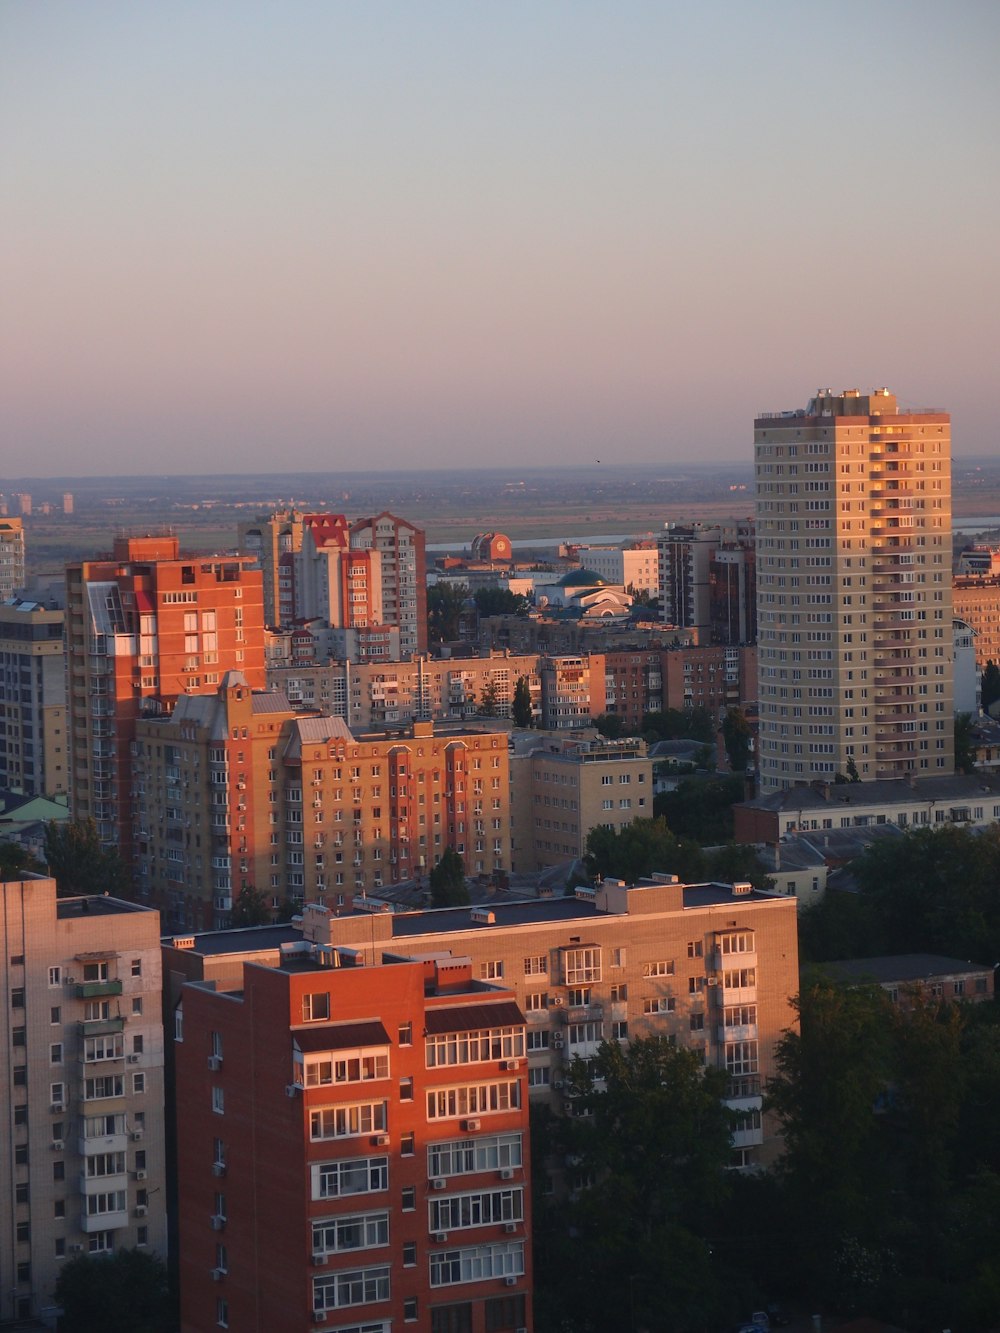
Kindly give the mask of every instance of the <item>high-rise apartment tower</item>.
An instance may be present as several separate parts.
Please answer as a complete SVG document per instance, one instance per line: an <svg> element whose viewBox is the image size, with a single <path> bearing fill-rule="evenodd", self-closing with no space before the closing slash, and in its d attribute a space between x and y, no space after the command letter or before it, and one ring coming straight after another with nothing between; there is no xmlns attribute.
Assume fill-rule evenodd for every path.
<svg viewBox="0 0 1000 1333"><path fill-rule="evenodd" d="M950 416L938 410L901 411L888 389L818 392L806 409L762 415L756 419L758 646L760 719L759 766L761 788L766 792L855 769L862 780L953 772Z"/></svg>

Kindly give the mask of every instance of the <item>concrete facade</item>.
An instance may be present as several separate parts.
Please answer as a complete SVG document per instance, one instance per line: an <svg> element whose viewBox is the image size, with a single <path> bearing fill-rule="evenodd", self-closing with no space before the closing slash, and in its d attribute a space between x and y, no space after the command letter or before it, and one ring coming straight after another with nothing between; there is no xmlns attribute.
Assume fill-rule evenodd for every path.
<svg viewBox="0 0 1000 1333"><path fill-rule="evenodd" d="M166 1256L163 1051L159 917L155 912L115 899L100 897L58 899L52 878L33 876L0 885L3 977L9 1017L0 1034L0 1092L9 1120L0 1162L0 1194L8 1202L0 1212L0 1319L26 1318L51 1312L61 1262L79 1253L99 1255L135 1245Z"/></svg>
<svg viewBox="0 0 1000 1333"><path fill-rule="evenodd" d="M69 735L66 702L66 677L63 646L64 613L21 599L0 603L0 787L30 795L55 796L69 791Z"/></svg>
<svg viewBox="0 0 1000 1333"><path fill-rule="evenodd" d="M952 773L954 765L953 743L950 417L943 411L900 411L893 394L882 388L871 393L820 391L804 410L764 415L755 420L758 573L759 771L762 791L846 772L851 760L863 780Z"/></svg>

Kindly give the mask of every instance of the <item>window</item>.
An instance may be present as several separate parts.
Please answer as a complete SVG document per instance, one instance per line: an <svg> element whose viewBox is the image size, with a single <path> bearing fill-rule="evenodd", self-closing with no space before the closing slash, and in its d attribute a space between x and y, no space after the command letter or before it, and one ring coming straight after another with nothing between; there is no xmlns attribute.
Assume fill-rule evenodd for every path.
<svg viewBox="0 0 1000 1333"><path fill-rule="evenodd" d="M665 997L664 996L645 998L643 1001L643 1014L653 1014L674 1012L675 1008L675 1001L673 997Z"/></svg>
<svg viewBox="0 0 1000 1333"><path fill-rule="evenodd" d="M504 964L503 960L490 960L480 964L479 971L481 979L491 980L502 979L504 975Z"/></svg>
<svg viewBox="0 0 1000 1333"><path fill-rule="evenodd" d="M611 1027L611 1035L613 1040L627 1040L628 1036L628 1023L624 1020L613 1021Z"/></svg>
<svg viewBox="0 0 1000 1333"><path fill-rule="evenodd" d="M611 950L611 966L617 968L626 966L626 949L623 947L616 947Z"/></svg>
<svg viewBox="0 0 1000 1333"><path fill-rule="evenodd" d="M522 1028L510 1026L492 1029L436 1035L426 1038L426 1063L429 1068L514 1058L520 1057L524 1052L524 1037Z"/></svg>
<svg viewBox="0 0 1000 1333"><path fill-rule="evenodd" d="M212 1109L214 1113L221 1115L225 1113L225 1106L224 1089L217 1086L212 1086Z"/></svg>
<svg viewBox="0 0 1000 1333"><path fill-rule="evenodd" d="M524 1246L522 1242L488 1244L432 1253L430 1257L430 1281L432 1288L482 1280L491 1277L518 1276L524 1273Z"/></svg>
<svg viewBox="0 0 1000 1333"><path fill-rule="evenodd" d="M404 1299L403 1310L404 1322L416 1322L418 1315L418 1300L414 1297ZM407 1266L405 1256L407 1247L404 1245L404 1266ZM415 1245L414 1248L414 1266L415 1264Z"/></svg>
<svg viewBox="0 0 1000 1333"><path fill-rule="evenodd" d="M352 1271L348 1270L313 1279L313 1292L314 1310L329 1310L390 1300L390 1270L387 1265Z"/></svg>
<svg viewBox="0 0 1000 1333"><path fill-rule="evenodd" d="M549 1045L549 1032L547 1028L539 1028L541 1029L530 1030L527 1035L527 1048L528 1052L539 1051L547 1049Z"/></svg>
<svg viewBox="0 0 1000 1333"><path fill-rule="evenodd" d="M687 947L687 956L690 958L698 958L703 957L703 941L697 940L688 942Z"/></svg>
<svg viewBox="0 0 1000 1333"><path fill-rule="evenodd" d="M543 954L524 958L524 973L525 977L534 976L546 977L548 972L548 956Z"/></svg>
<svg viewBox="0 0 1000 1333"><path fill-rule="evenodd" d="M130 973L132 977L142 977L142 962L141 958L135 958L131 960Z"/></svg>
<svg viewBox="0 0 1000 1333"><path fill-rule="evenodd" d="M549 1086L550 1082L550 1071L548 1066L538 1066L528 1070L528 1088L537 1087Z"/></svg>
<svg viewBox="0 0 1000 1333"><path fill-rule="evenodd" d="M378 1192L388 1189L388 1156L352 1159L342 1159L335 1162L316 1164L312 1166L312 1199L334 1198L363 1193Z"/></svg>
<svg viewBox="0 0 1000 1333"><path fill-rule="evenodd" d="M63 1043L54 1043L50 1045L50 1064L57 1065L63 1062ZM16 1041L14 1044L18 1044Z"/></svg>
<svg viewBox="0 0 1000 1333"><path fill-rule="evenodd" d="M485 1325L486 1333L502 1333L526 1326L526 1297L522 1292L508 1296L490 1298L485 1301Z"/></svg>
<svg viewBox="0 0 1000 1333"><path fill-rule="evenodd" d="M724 1047L726 1069L730 1075L754 1074L758 1072L758 1045L757 1040L728 1043Z"/></svg>
<svg viewBox="0 0 1000 1333"><path fill-rule="evenodd" d="M138 1016L142 1014L143 1006L143 1001L141 996L133 996L131 1002L131 1008L133 1016Z"/></svg>
<svg viewBox="0 0 1000 1333"><path fill-rule="evenodd" d="M401 1211L408 1212L415 1211L416 1207L416 1192L415 1187L404 1187L401 1192Z"/></svg>
<svg viewBox="0 0 1000 1333"><path fill-rule="evenodd" d="M736 931L723 934L719 937L718 944L719 950L723 955L732 954L751 953L755 952L754 932L750 931Z"/></svg>
<svg viewBox="0 0 1000 1333"><path fill-rule="evenodd" d="M328 992L321 992L303 995L303 1021L309 1022L328 1021L330 1016L330 997Z"/></svg>
<svg viewBox="0 0 1000 1333"><path fill-rule="evenodd" d="M389 1215L387 1210L365 1214L343 1215L338 1217L313 1221L312 1226L312 1248L315 1253L331 1254L343 1251L366 1249L387 1245L389 1241Z"/></svg>
<svg viewBox="0 0 1000 1333"><path fill-rule="evenodd" d="M387 1129L387 1101L322 1108L310 1112L310 1135L313 1140L350 1137L381 1132Z"/></svg>
<svg viewBox="0 0 1000 1333"><path fill-rule="evenodd" d="M224 1298L217 1298L216 1322L219 1327L228 1328L229 1322L228 1301Z"/></svg>
<svg viewBox="0 0 1000 1333"><path fill-rule="evenodd" d="M431 1333L472 1333L472 1303L433 1307L431 1311Z"/></svg>
<svg viewBox="0 0 1000 1333"><path fill-rule="evenodd" d="M389 1078L389 1060L388 1047L364 1048L338 1053L336 1057L328 1056L307 1059L305 1066L305 1083L306 1087L346 1084Z"/></svg>
<svg viewBox="0 0 1000 1333"><path fill-rule="evenodd" d="M518 1185L508 1188L459 1194L440 1199L431 1199L429 1207L430 1217L429 1225L432 1232L444 1232L500 1223L524 1221L524 1189Z"/></svg>
<svg viewBox="0 0 1000 1333"><path fill-rule="evenodd" d="M520 1106L520 1083L516 1080L459 1086L429 1090L427 1094L427 1119L457 1118L463 1116L502 1113Z"/></svg>
<svg viewBox="0 0 1000 1333"><path fill-rule="evenodd" d="M417 1260L417 1250L415 1242L405 1242L403 1248L403 1267L415 1267Z"/></svg>
<svg viewBox="0 0 1000 1333"><path fill-rule="evenodd" d="M610 991L610 999L612 1003L617 1003L626 1001L628 997L628 990L627 983L618 983L611 986Z"/></svg>
<svg viewBox="0 0 1000 1333"><path fill-rule="evenodd" d="M460 1139L435 1143L428 1146L428 1174L432 1179L486 1171L520 1167L522 1163L523 1144L520 1132L494 1135L485 1135L472 1139Z"/></svg>
<svg viewBox="0 0 1000 1333"><path fill-rule="evenodd" d="M565 950L563 956L564 980L567 985L598 982L602 981L601 951L599 947L592 946Z"/></svg>
<svg viewBox="0 0 1000 1333"><path fill-rule="evenodd" d="M399 1095L400 1101L412 1101L414 1097L414 1081L412 1077L405 1077L400 1080Z"/></svg>
<svg viewBox="0 0 1000 1333"><path fill-rule="evenodd" d="M57 1025L61 1023L61 1006L52 1006L50 1009L50 1024Z"/></svg>
<svg viewBox="0 0 1000 1333"><path fill-rule="evenodd" d="M145 1073L134 1073L132 1076L132 1090L133 1094L143 1094L145 1091Z"/></svg>
<svg viewBox="0 0 1000 1333"><path fill-rule="evenodd" d="M408 1022L400 1026L398 1030L398 1044L401 1046L411 1046L413 1041L413 1024Z"/></svg>
<svg viewBox="0 0 1000 1333"><path fill-rule="evenodd" d="M526 1012L537 1012L547 1010L550 996L545 992L535 992L525 996L523 1006Z"/></svg>
<svg viewBox="0 0 1000 1333"><path fill-rule="evenodd" d="M57 987L61 985L61 968L57 966L48 968L48 985L51 987Z"/></svg>
<svg viewBox="0 0 1000 1333"><path fill-rule="evenodd" d="M643 976L650 978L669 976L675 975L675 966L673 960L661 960L659 961L648 962L643 965Z"/></svg>
<svg viewBox="0 0 1000 1333"><path fill-rule="evenodd" d="M701 1013L695 1013L690 1015L689 1022L689 1027L691 1031L700 1031L704 1030L705 1024L705 1016Z"/></svg>

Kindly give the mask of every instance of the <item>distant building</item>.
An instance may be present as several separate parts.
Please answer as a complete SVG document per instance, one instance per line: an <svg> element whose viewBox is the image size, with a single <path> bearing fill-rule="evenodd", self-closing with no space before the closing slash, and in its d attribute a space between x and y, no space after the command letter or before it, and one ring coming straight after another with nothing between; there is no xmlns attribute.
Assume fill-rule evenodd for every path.
<svg viewBox="0 0 1000 1333"><path fill-rule="evenodd" d="M293 508L261 515L238 526L238 539L240 551L252 556L263 575L263 597L265 624L271 628L291 624L294 617L292 595L291 560L302 547L304 515Z"/></svg>
<svg viewBox="0 0 1000 1333"><path fill-rule="evenodd" d="M667 524L657 538L661 619L665 624L696 631L700 644L713 643L732 646L754 643L756 639L756 574L754 526L750 521L733 527Z"/></svg>
<svg viewBox="0 0 1000 1333"><path fill-rule="evenodd" d="M67 492L62 495L62 507L64 515L69 516L74 513L74 497L72 493Z"/></svg>
<svg viewBox="0 0 1000 1333"><path fill-rule="evenodd" d="M621 547L578 546L573 549L582 567L592 570L609 584L631 589L654 597L658 594L659 584L658 553L654 542L648 541Z"/></svg>
<svg viewBox="0 0 1000 1333"><path fill-rule="evenodd" d="M488 532L477 535L473 540L471 547L471 557L473 561L509 564L513 559L513 554L511 540L505 534L497 532Z"/></svg>
<svg viewBox="0 0 1000 1333"><path fill-rule="evenodd" d="M333 1320L337 1328L383 1333L405 1325L440 1330L529 1328L531 1321L531 1177L524 1017L506 985L474 980L471 962L452 958L370 957L356 949L289 952L277 968L246 962L239 990L218 993L201 985L184 986L178 1006L176 1052L178 1117L183 1124L178 1161L182 1328L309 1329Z"/></svg>
<svg viewBox="0 0 1000 1333"><path fill-rule="evenodd" d="M958 555L955 572L958 577L971 576L979 578L993 578L1000 577L1000 545L979 545L973 544L965 547Z"/></svg>
<svg viewBox="0 0 1000 1333"><path fill-rule="evenodd" d="M66 794L69 783L69 730L66 703L66 677L63 644L64 612L19 598L0 603L0 788L36 796Z"/></svg>
<svg viewBox="0 0 1000 1333"><path fill-rule="evenodd" d="M976 661L976 633L968 622L956 616L953 620L953 662L954 684L954 714L968 713L975 717L980 712L981 696L981 674Z"/></svg>
<svg viewBox="0 0 1000 1333"><path fill-rule="evenodd" d="M617 741L555 742L540 735L534 748L522 749L510 758L512 802L512 869L520 872L539 870L584 857L589 835L600 824L619 830L638 817L653 817L653 767L644 741L638 738ZM532 737L525 737L525 747L531 746Z"/></svg>
<svg viewBox="0 0 1000 1333"><path fill-rule="evenodd" d="M32 496L28 493L21 493L16 496L18 501L20 514L25 517L31 516L32 512Z"/></svg>
<svg viewBox="0 0 1000 1333"><path fill-rule="evenodd" d="M953 614L967 622L974 632L974 651L977 668L981 674L991 660L1000 666L1000 574L962 575L954 577L952 588Z"/></svg>
<svg viewBox="0 0 1000 1333"><path fill-rule="evenodd" d="M14 517L0 518L0 601L8 601L24 587L25 579L25 538L22 518Z"/></svg>
<svg viewBox="0 0 1000 1333"><path fill-rule="evenodd" d="M836 979L848 985L877 985L887 992L892 1001L904 1008L909 1007L915 999L982 1003L992 1000L994 993L994 968L990 965L981 965L931 954L906 954L842 960L824 964L823 969Z"/></svg>
<svg viewBox="0 0 1000 1333"><path fill-rule="evenodd" d="M736 842L772 843L789 834L891 824L907 828L955 823L984 828L1000 820L1000 782L981 776L948 775L940 777L837 783L815 782L767 793L734 806L734 835Z"/></svg>
<svg viewBox="0 0 1000 1333"><path fill-rule="evenodd" d="M181 556L176 536L116 539L111 556L68 565L66 626L72 761L71 789L74 817L95 819L102 842L116 844L130 863L134 849L132 753L136 722L141 715L169 713L184 694L215 693L227 670L240 670L252 687L264 687L262 576L246 556Z"/></svg>
<svg viewBox="0 0 1000 1333"><path fill-rule="evenodd" d="M0 926L7 1019L0 1029L0 1093L8 1118L0 1158L4 1206L0 1213L0 1247L5 1258L0 1320L20 1321L43 1315L50 1324L55 1315L55 1288L63 1262L79 1254L98 1256L133 1247L164 1254L166 1237L161 949L158 914L133 904L102 896L57 899L55 881L41 875L0 884L3 909Z"/></svg>
<svg viewBox="0 0 1000 1333"><path fill-rule="evenodd" d="M758 591L759 773L762 792L845 773L852 762L863 780L951 774L954 769L952 638L950 416L941 410L902 411L888 389L868 393L819 391L804 409L762 415L755 420Z"/></svg>
<svg viewBox="0 0 1000 1333"><path fill-rule="evenodd" d="M352 549L378 552L381 578L381 604L384 623L397 626L400 632L400 651L406 658L427 651L426 558L424 530L386 510L379 514L360 519L350 525L350 544Z"/></svg>

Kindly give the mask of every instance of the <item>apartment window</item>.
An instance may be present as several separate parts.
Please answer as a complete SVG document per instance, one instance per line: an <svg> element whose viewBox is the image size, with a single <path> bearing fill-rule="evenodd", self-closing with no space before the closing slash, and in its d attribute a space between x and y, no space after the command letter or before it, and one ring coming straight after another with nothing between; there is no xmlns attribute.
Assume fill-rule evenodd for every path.
<svg viewBox="0 0 1000 1333"><path fill-rule="evenodd" d="M310 1022L328 1021L330 1016L330 995L326 992L304 994L303 999L303 1021Z"/></svg>
<svg viewBox="0 0 1000 1333"><path fill-rule="evenodd" d="M364 1214L346 1215L312 1222L312 1247L314 1252L326 1254L380 1247L389 1244L389 1215L386 1211Z"/></svg>
<svg viewBox="0 0 1000 1333"><path fill-rule="evenodd" d="M386 1131L387 1125L387 1102L377 1102L322 1108L310 1112L310 1135L313 1140L353 1137Z"/></svg>
<svg viewBox="0 0 1000 1333"><path fill-rule="evenodd" d="M132 1090L133 1094L143 1094L145 1091L145 1073L134 1073L132 1076Z"/></svg>
<svg viewBox="0 0 1000 1333"><path fill-rule="evenodd" d="M60 967L56 966L48 968L48 984L51 988L60 986L62 980Z"/></svg>
<svg viewBox="0 0 1000 1333"><path fill-rule="evenodd" d="M388 1265L352 1271L347 1270L319 1278L315 1278L313 1284L313 1300L315 1310L332 1310L390 1300L390 1270Z"/></svg>
<svg viewBox="0 0 1000 1333"><path fill-rule="evenodd" d="M531 976L539 976L543 977L547 976L548 970L548 956L543 954L524 958L524 974L526 977Z"/></svg>
<svg viewBox="0 0 1000 1333"><path fill-rule="evenodd" d="M599 947L591 946L565 950L563 958L564 966L564 982L569 985L596 982L600 982L602 978L601 951Z"/></svg>
<svg viewBox="0 0 1000 1333"><path fill-rule="evenodd" d="M617 968L626 966L626 950L623 946L611 949L611 966Z"/></svg>
<svg viewBox="0 0 1000 1333"><path fill-rule="evenodd" d="M522 1028L506 1026L498 1028L429 1036L426 1041L426 1063L428 1068L516 1058L524 1054L524 1040Z"/></svg>
<svg viewBox="0 0 1000 1333"><path fill-rule="evenodd" d="M611 1029L611 1035L613 1040L626 1040L628 1037L628 1023L624 1020L621 1020L612 1022Z"/></svg>
<svg viewBox="0 0 1000 1333"><path fill-rule="evenodd" d="M480 978L488 980L493 980L502 979L504 975L504 964L503 960L490 960L480 964Z"/></svg>
<svg viewBox="0 0 1000 1333"><path fill-rule="evenodd" d="M519 1276L524 1272L524 1242L488 1244L441 1251L430 1255L430 1283L432 1287L439 1287L477 1281L492 1277Z"/></svg>
<svg viewBox="0 0 1000 1333"><path fill-rule="evenodd" d="M687 956L690 958L699 958L703 957L703 941L697 940L688 942L687 947Z"/></svg>
<svg viewBox="0 0 1000 1333"><path fill-rule="evenodd" d="M539 1051L548 1049L549 1043L549 1031L545 1028L532 1030L527 1033L527 1048L528 1052Z"/></svg>
<svg viewBox="0 0 1000 1333"><path fill-rule="evenodd" d="M432 1199L430 1203L430 1230L435 1231L450 1231L514 1221L524 1221L524 1191L522 1186L512 1186L508 1188L459 1194L440 1199Z"/></svg>
<svg viewBox="0 0 1000 1333"><path fill-rule="evenodd" d="M132 977L142 977L142 962L141 958L135 958L131 960L130 973Z"/></svg>
<svg viewBox="0 0 1000 1333"><path fill-rule="evenodd" d="M63 1060L63 1043L54 1043L50 1045L50 1064L55 1065L62 1064ZM14 1042L15 1045L20 1043Z"/></svg>
<svg viewBox="0 0 1000 1333"><path fill-rule="evenodd" d="M690 1014L689 1021L689 1027L691 1031L700 1031L704 1030L705 1024L705 1016L701 1013Z"/></svg>
<svg viewBox="0 0 1000 1333"><path fill-rule="evenodd" d="M415 1187L404 1187L401 1192L401 1210L404 1212L411 1212L416 1210L416 1192Z"/></svg>
<svg viewBox="0 0 1000 1333"><path fill-rule="evenodd" d="M438 1178L520 1167L523 1163L523 1146L521 1133L507 1133L492 1135L482 1135L472 1139L461 1139L432 1143L428 1148L428 1175L432 1178Z"/></svg>
<svg viewBox="0 0 1000 1333"><path fill-rule="evenodd" d="M61 1006L52 1006L50 1009L50 1024L55 1025L59 1025L61 1022Z"/></svg>
<svg viewBox="0 0 1000 1333"><path fill-rule="evenodd" d="M520 1083L516 1080L504 1080L487 1083L429 1090L427 1094L427 1117L432 1120L501 1113L520 1107Z"/></svg>
<svg viewBox="0 0 1000 1333"><path fill-rule="evenodd" d="M414 1097L414 1082L412 1077L405 1077L400 1080L399 1095L400 1101L412 1101Z"/></svg>
<svg viewBox="0 0 1000 1333"><path fill-rule="evenodd" d="M335 1058L309 1058L305 1064L305 1083L306 1087L348 1084L389 1078L389 1059L388 1048L371 1048L341 1053Z"/></svg>
<svg viewBox="0 0 1000 1333"><path fill-rule="evenodd" d="M24 1009L25 993L24 988L19 988L11 989L10 998L11 1008L16 1009Z"/></svg>
<svg viewBox="0 0 1000 1333"><path fill-rule="evenodd" d="M485 1325L486 1333L502 1333L526 1326L526 1296L522 1293L513 1295L493 1298L485 1300Z"/></svg>
<svg viewBox="0 0 1000 1333"><path fill-rule="evenodd" d="M414 1297L404 1299L403 1311L404 1322L409 1323L416 1322L418 1315L418 1300ZM406 1248L404 1245L404 1266L406 1266L405 1256Z"/></svg>
<svg viewBox="0 0 1000 1333"><path fill-rule="evenodd" d="M212 1094L212 1109L214 1113L221 1115L225 1113L225 1106L224 1089L214 1085L211 1090Z"/></svg>
<svg viewBox="0 0 1000 1333"><path fill-rule="evenodd" d="M413 1156L415 1153L415 1135L413 1131L408 1131L402 1135L400 1143L400 1156Z"/></svg>
<svg viewBox="0 0 1000 1333"><path fill-rule="evenodd" d="M400 1026L398 1030L398 1044L402 1047L411 1046L413 1042L413 1024L408 1022Z"/></svg>
<svg viewBox="0 0 1000 1333"><path fill-rule="evenodd" d="M524 998L523 1006L526 1012L538 1012L548 1009L549 997L547 992L536 992L527 994Z"/></svg>
<svg viewBox="0 0 1000 1333"><path fill-rule="evenodd" d="M675 972L675 965L673 960L660 960L643 964L643 977L650 978L673 976Z"/></svg>
<svg viewBox="0 0 1000 1333"><path fill-rule="evenodd" d="M431 1316L431 1333L472 1333L472 1307L471 1303L432 1307Z"/></svg>
<svg viewBox="0 0 1000 1333"><path fill-rule="evenodd" d="M417 1248L415 1242L405 1242L403 1248L403 1267L415 1267L417 1260Z"/></svg>

